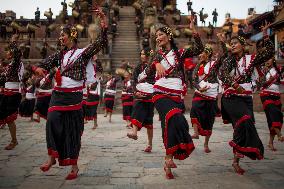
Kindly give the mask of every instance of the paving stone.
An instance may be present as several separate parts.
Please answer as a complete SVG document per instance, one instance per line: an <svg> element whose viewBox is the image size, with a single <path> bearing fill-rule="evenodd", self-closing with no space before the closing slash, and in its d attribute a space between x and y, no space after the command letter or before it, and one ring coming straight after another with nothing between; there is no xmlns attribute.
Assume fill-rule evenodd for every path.
<svg viewBox="0 0 284 189"><path fill-rule="evenodd" d="M121 173L114 173L110 176L113 178L138 178L139 176L139 174L137 173L125 173L119 172Z"/></svg>
<svg viewBox="0 0 284 189"><path fill-rule="evenodd" d="M60 181L57 181L49 179L37 179L35 180L28 180L22 183L18 188L21 189L37 189L35 188L42 189L59 189L62 184L63 184L64 180Z"/></svg>
<svg viewBox="0 0 284 189"><path fill-rule="evenodd" d="M19 177L21 176L14 177L10 176L6 176L8 177L0 177L0 188L10 188L19 186L24 180L24 177L23 176Z"/></svg>
<svg viewBox="0 0 284 189"><path fill-rule="evenodd" d="M44 188L61 189L118 189L122 188L139 189L170 189L174 188L183 189L196 189L204 188L221 189L225 188L232 189L269 189L271 188L282 189L284 185L284 144L275 141L278 152L271 152L265 147L265 159L261 161L253 161L247 158L241 159L241 166L247 171L243 177L235 174L231 166L232 160L232 149L227 143L231 139L233 130L231 126L224 126L218 118L214 126L213 134L210 140L210 147L213 151L209 154L205 154L203 150L204 137L194 141L196 149L189 158L183 161L174 160L178 167L177 169L173 169L173 173L176 179L172 180L166 180L163 169L165 150L162 142L160 124L156 115L154 119L154 129L153 152L149 154L142 152L147 143L147 136L145 131L141 130L138 141L129 140L125 134L130 131L124 128L121 115L113 115L114 123L110 124L100 113L98 117L100 125L96 131L91 130L91 125L87 125L82 140L82 147L79 160L79 178L72 181L65 181L65 176L70 172L70 167L63 167L55 166L45 173L40 172L39 166L47 160L47 153L45 139L45 126L44 121L38 126L33 126L27 121L21 118L17 119L17 124L23 126L18 128L19 144L14 150L10 151L0 150L0 188L13 188L46 189ZM262 140L265 145L269 138L269 133L266 126L265 115L256 112L257 120L260 120L256 126ZM0 131L0 147L4 147L9 139L9 131L5 129ZM190 133L194 132L190 126ZM187 118L190 116L186 114Z"/></svg>
<svg viewBox="0 0 284 189"><path fill-rule="evenodd" d="M110 183L116 185L131 184L135 184L136 182L137 181L133 178L111 178L110 181Z"/></svg>

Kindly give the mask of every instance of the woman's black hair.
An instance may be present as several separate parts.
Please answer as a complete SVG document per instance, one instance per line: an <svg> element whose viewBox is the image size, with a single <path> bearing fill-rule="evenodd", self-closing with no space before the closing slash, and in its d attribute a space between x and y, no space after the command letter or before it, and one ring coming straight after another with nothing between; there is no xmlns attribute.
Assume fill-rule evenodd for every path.
<svg viewBox="0 0 284 189"><path fill-rule="evenodd" d="M62 31L68 35L70 37L72 37L74 44L75 43L76 45L78 41L78 38L75 38L71 36L73 35L71 35L72 31L72 26L71 25L67 25L63 27L62 30Z"/></svg>
<svg viewBox="0 0 284 189"><path fill-rule="evenodd" d="M241 36L234 36L231 38L231 42L233 39L237 39L243 47L244 46L247 44L247 43L245 38Z"/></svg>
<svg viewBox="0 0 284 189"><path fill-rule="evenodd" d="M273 60L273 64L272 64L276 71L279 76L279 78L278 82L280 82L280 80L282 77L281 71L280 70L276 63L276 61L274 57Z"/></svg>
<svg viewBox="0 0 284 189"><path fill-rule="evenodd" d="M140 52L141 55L142 52L143 50L145 54L148 58L150 56L151 52L151 48L147 47L143 48Z"/></svg>
<svg viewBox="0 0 284 189"><path fill-rule="evenodd" d="M169 37L171 47L176 55L178 62L179 62L178 67L182 72L183 76L183 78L182 78L185 82L187 81L184 68L184 61L180 54L179 49L176 44L174 40L172 31L169 27L165 26L160 28L156 31L156 32L160 31L167 34Z"/></svg>

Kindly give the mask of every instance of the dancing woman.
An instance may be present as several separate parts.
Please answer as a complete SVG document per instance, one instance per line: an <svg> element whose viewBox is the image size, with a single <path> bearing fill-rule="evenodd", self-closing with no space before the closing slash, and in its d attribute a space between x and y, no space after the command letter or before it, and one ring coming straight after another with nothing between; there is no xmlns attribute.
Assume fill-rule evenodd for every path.
<svg viewBox="0 0 284 189"><path fill-rule="evenodd" d="M152 152L153 129L154 105L152 101L153 89L153 85L155 81L155 71L148 75L145 74L146 67L150 66L149 61L151 50L150 48L145 48L140 52L140 56L141 62L136 67L133 72L133 79L135 88L134 91L135 97L132 115L131 114L132 132L127 134L128 137L136 140L138 139L137 132L141 130L143 127L147 129L148 144L144 151L148 153Z"/></svg>
<svg viewBox="0 0 284 189"><path fill-rule="evenodd" d="M101 90L100 85L100 79L97 74L98 73L102 73L103 69L101 64L102 63L95 59L94 58L95 62L94 68L95 70L94 81L87 86L88 95L87 96L86 103L85 116L85 120L89 121L92 120L94 121L93 129L96 129L98 125L97 122L97 109L99 102Z"/></svg>
<svg viewBox="0 0 284 189"><path fill-rule="evenodd" d="M280 96L280 83L281 73L279 69L276 64L274 57L273 57L265 63L265 68L261 70L264 70L264 81L261 88L260 96L266 116L267 120L268 127L270 132L270 137L268 146L272 151L276 151L276 149L273 144L275 136L277 135L279 141L284 142L284 137L281 133L281 129L283 124L283 114L281 110L282 106Z"/></svg>
<svg viewBox="0 0 284 189"><path fill-rule="evenodd" d="M21 52L18 47L17 44L18 35L12 35L11 41L7 50L6 59L11 62L5 67L3 72L0 73L0 83L5 83L4 91L4 95L2 97L0 104L0 127L6 124L8 124L11 137L11 142L4 148L7 150L13 150L18 143L16 136L16 127L15 120L17 119L18 111L21 101L20 84L24 71L24 67L21 61Z"/></svg>
<svg viewBox="0 0 284 189"><path fill-rule="evenodd" d="M32 78L31 78L23 85L29 85L25 90L25 97L23 101L21 103L19 107L19 113L21 117L30 117L32 122L33 120L33 114L36 100L35 91L36 88L34 83L32 83Z"/></svg>
<svg viewBox="0 0 284 189"><path fill-rule="evenodd" d="M213 51L210 46L206 45L202 54L199 55L199 63L195 68L193 74L193 80L194 80L193 84L196 89L192 101L192 106L190 114L191 118L191 122L194 128L194 135L191 137L198 139L200 135L205 137L204 150L207 154L211 152L208 145L216 115L218 111L217 99L218 91L219 86L217 77L219 60L212 60Z"/></svg>
<svg viewBox="0 0 284 189"><path fill-rule="evenodd" d="M228 57L224 60L220 69L220 75L219 77L223 84L224 92L222 102L224 110L232 122L234 130L233 140L229 142L230 146L233 147L234 159L232 166L237 174L244 174L245 171L240 167L239 162L240 158L246 156L252 159L263 159L263 154L264 152L263 145L259 137L253 120L252 99L252 74L256 66L260 66L264 62L271 58L274 54L274 49L273 45L268 38L266 34L265 46L257 55L245 55L245 48L246 42L243 37L238 36L231 39L232 55Z"/></svg>
<svg viewBox="0 0 284 189"><path fill-rule="evenodd" d="M97 13L101 18L102 33L97 40L85 48L81 49L77 48L77 43L78 33L75 27L69 26L68 25L63 28L60 34L60 40L65 49L54 54L48 57L35 71L37 74L42 75L44 70L49 70L57 66L58 69L55 75L56 85L53 90L49 107L46 126L46 136L48 152L48 161L40 167L43 172L48 171L56 162L55 158L58 158L59 164L61 166L72 166L71 171L65 179L69 180L77 178L79 169L77 164L81 143L81 136L83 132L84 125L82 107L82 100L83 96L82 91L84 87L84 83L87 79L86 77L88 72L92 73L94 71L90 59L97 53L98 53L105 44L106 38L106 32L105 17L101 11L97 11Z"/></svg>
<svg viewBox="0 0 284 189"><path fill-rule="evenodd" d="M155 83L153 87L154 91L152 99L155 107L157 110L161 119L161 124L164 144L166 151L165 162L164 169L166 173L166 178L173 179L174 177L171 171L171 168L176 168L173 158L183 160L187 158L195 148L190 135L188 123L182 112L182 101L181 97L186 91L184 68L184 59L190 57L198 55L203 51L203 45L199 36L195 31L193 18L191 18L191 25L193 32L193 34L196 44L193 48L183 49L178 49L174 41L172 32L170 28L166 27L159 28L156 32L156 40L160 49L157 53L152 64L151 68L156 70L156 74Z"/></svg>
<svg viewBox="0 0 284 189"><path fill-rule="evenodd" d="M37 119L35 119L36 122L40 122L40 118L47 119L48 110L51 97L53 88L53 79L55 74L55 70L53 69L51 69L49 75L48 73L45 77L41 77L37 79L36 80L36 84L37 88L36 97L37 98L36 102L35 109L34 113L37 115Z"/></svg>
<svg viewBox="0 0 284 189"><path fill-rule="evenodd" d="M129 127L131 126L131 115L133 108L133 81L131 79L131 74L130 74L125 77L124 78L123 84L123 88L121 97L123 109L123 120L127 121L126 122L126 126Z"/></svg>
<svg viewBox="0 0 284 189"><path fill-rule="evenodd" d="M109 115L109 122L111 122L111 118L113 110L115 98L116 92L116 85L119 80L118 77L114 77L111 75L110 74L108 80L106 84L106 89L104 95L105 109L105 113L104 117L107 117L108 113Z"/></svg>

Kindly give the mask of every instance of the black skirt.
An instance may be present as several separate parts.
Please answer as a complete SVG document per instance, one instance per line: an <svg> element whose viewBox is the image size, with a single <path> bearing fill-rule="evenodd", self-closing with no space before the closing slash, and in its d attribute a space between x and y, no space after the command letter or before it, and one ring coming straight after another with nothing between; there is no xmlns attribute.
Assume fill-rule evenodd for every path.
<svg viewBox="0 0 284 189"><path fill-rule="evenodd" d="M122 95L121 100L122 98L123 114L123 120L129 120L129 121L131 120L131 116L133 108L133 96L127 95Z"/></svg>
<svg viewBox="0 0 284 189"><path fill-rule="evenodd" d="M36 102L35 109L35 114L39 115L42 118L47 119L48 109L51 97L52 96L44 96L42 97L38 97Z"/></svg>
<svg viewBox="0 0 284 189"><path fill-rule="evenodd" d="M21 101L21 94L19 93L13 93L15 94L7 95L3 95L0 104L0 127L8 123L10 123L16 120L17 118L18 113L18 109L20 105Z"/></svg>
<svg viewBox="0 0 284 189"><path fill-rule="evenodd" d="M280 96L276 96L271 95L267 96L261 96L261 99L266 116L269 130L271 134L276 135L274 128L277 128L281 130L283 123L283 114L281 110L282 106Z"/></svg>
<svg viewBox="0 0 284 189"><path fill-rule="evenodd" d="M199 134L202 136L211 136L212 132L213 125L215 121L215 118L217 114L218 110L217 100L212 100L206 99L202 97L197 94L195 94L192 101L192 106L190 114L192 124L196 124L198 127Z"/></svg>
<svg viewBox="0 0 284 189"><path fill-rule="evenodd" d="M22 117L31 117L34 111L35 105L35 103L36 99L24 99L21 103L19 107L19 115Z"/></svg>
<svg viewBox="0 0 284 189"><path fill-rule="evenodd" d="M222 102L224 109L231 120L234 128L233 140L229 142L230 146L233 147L233 152L238 154L238 156L246 156L252 159L263 159L264 149L262 142L259 137L256 129L254 123L251 104L252 104L252 96L246 96L242 97L233 95L231 97L223 97Z"/></svg>
<svg viewBox="0 0 284 189"><path fill-rule="evenodd" d="M97 109L99 102L99 95L91 94L89 94L85 102L85 109L84 116L85 120L96 120L97 118Z"/></svg>
<svg viewBox="0 0 284 189"><path fill-rule="evenodd" d="M221 99L221 116L224 124L228 124L232 123L232 121L229 116L227 112L226 113L223 103L223 99L226 97L222 96Z"/></svg>
<svg viewBox="0 0 284 189"><path fill-rule="evenodd" d="M169 154L173 155L175 159L183 160L187 158L192 152L195 148L191 137L189 133L189 126L187 121L185 117L182 112L181 105L182 101L179 97L166 95L167 94L154 93L153 99L154 105L158 112L161 119L162 134L164 145L166 150L166 154L169 155Z"/></svg>
<svg viewBox="0 0 284 189"><path fill-rule="evenodd" d="M139 130L143 127L147 128L148 129L153 129L153 125L154 109L154 105L152 101L153 100L142 100L136 99L134 102L133 110L131 116L131 123L139 128L137 129Z"/></svg>
<svg viewBox="0 0 284 189"><path fill-rule="evenodd" d="M81 136L83 132L84 128L84 122L83 118L82 103L81 105L83 95L82 92L63 92L53 91L50 102L50 106L48 110L47 120L46 127L46 138L47 142L48 154L53 157L58 158L59 164L61 166L76 165L79 155L81 144Z"/></svg>
<svg viewBox="0 0 284 189"><path fill-rule="evenodd" d="M113 110L114 103L115 95L113 95L105 94L104 98L105 106L105 110L108 112L112 112Z"/></svg>

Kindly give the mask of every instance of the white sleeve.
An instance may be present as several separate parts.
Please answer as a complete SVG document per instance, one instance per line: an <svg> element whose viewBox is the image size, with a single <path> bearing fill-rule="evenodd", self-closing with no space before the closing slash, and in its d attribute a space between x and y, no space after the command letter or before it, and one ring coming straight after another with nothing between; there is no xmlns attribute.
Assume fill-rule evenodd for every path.
<svg viewBox="0 0 284 189"><path fill-rule="evenodd" d="M259 78L259 76L258 72L256 68L254 68L254 70L252 74L252 79L251 84L252 82L252 88L254 89L256 86L256 84Z"/></svg>
<svg viewBox="0 0 284 189"><path fill-rule="evenodd" d="M88 85L95 82L96 81L94 75L95 77L95 72L93 62L90 60L87 65L86 70L86 76L87 80L86 81L86 85Z"/></svg>
<svg viewBox="0 0 284 189"><path fill-rule="evenodd" d="M144 70L144 71L138 75L138 82L139 82L145 79L146 77L147 79L147 75L145 69Z"/></svg>

